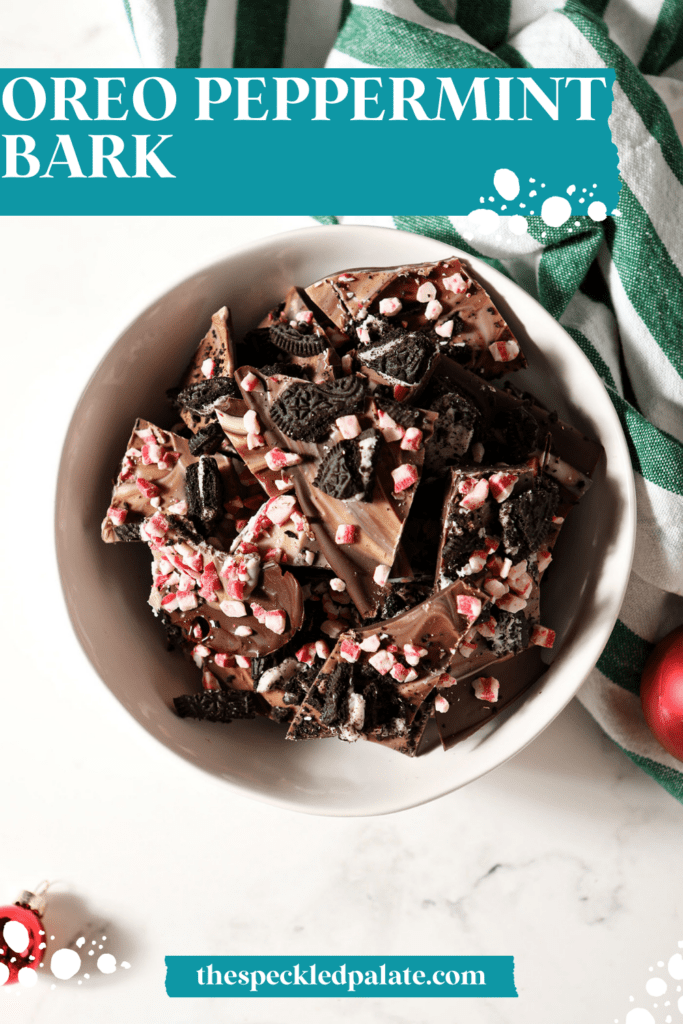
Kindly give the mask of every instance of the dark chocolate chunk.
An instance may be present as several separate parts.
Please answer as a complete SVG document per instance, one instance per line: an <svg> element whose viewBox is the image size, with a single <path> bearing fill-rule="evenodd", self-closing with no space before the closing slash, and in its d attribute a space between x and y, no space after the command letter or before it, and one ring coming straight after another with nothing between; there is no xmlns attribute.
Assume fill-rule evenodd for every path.
<svg viewBox="0 0 683 1024"><path fill-rule="evenodd" d="M188 504L188 514L206 524L214 523L223 513L223 484L216 460L210 456L202 455L198 462L190 464L186 471L185 491Z"/></svg>
<svg viewBox="0 0 683 1024"><path fill-rule="evenodd" d="M540 447L540 439L541 433L538 422L530 410L523 405L500 413L494 419L491 434L484 440L487 462L506 462L511 464L524 462L530 455Z"/></svg>
<svg viewBox="0 0 683 1024"><path fill-rule="evenodd" d="M169 394L176 404L185 408L198 415L204 416L209 415L213 412L217 403L227 397L240 398L239 390L233 378L229 377L215 377L193 384L174 394L172 390Z"/></svg>
<svg viewBox="0 0 683 1024"><path fill-rule="evenodd" d="M357 438L343 440L331 448L323 460L313 484L325 493L339 500L371 501L372 497L375 470L379 448L380 435L377 431L371 429L363 431Z"/></svg>
<svg viewBox="0 0 683 1024"><path fill-rule="evenodd" d="M361 363L385 375L409 384L414 384L420 381L429 368L436 351L434 342L427 336L419 332L410 332L397 328L391 328L383 331L379 340L368 344L359 350L358 355Z"/></svg>
<svg viewBox="0 0 683 1024"><path fill-rule="evenodd" d="M255 717L255 697L251 691L229 690L205 690L197 694L184 695L174 698L174 703L177 714L182 718L188 717L215 722L227 723L235 719L250 719Z"/></svg>
<svg viewBox="0 0 683 1024"><path fill-rule="evenodd" d="M335 667L332 673L320 676L318 688L324 690L324 701L319 720L326 726L343 725L348 716L348 700L349 692L352 688L353 670L351 663L339 662Z"/></svg>
<svg viewBox="0 0 683 1024"><path fill-rule="evenodd" d="M430 408L439 414L432 437L426 445L423 475L428 480L443 476L448 469L462 461L471 446L480 426L481 416L472 402L456 392L440 396L431 402Z"/></svg>
<svg viewBox="0 0 683 1024"><path fill-rule="evenodd" d="M353 413L365 399L365 385L360 377L351 376L323 385L292 383L271 406L270 415L276 426L286 435L296 440L314 443L326 438L335 419Z"/></svg>
<svg viewBox="0 0 683 1024"><path fill-rule="evenodd" d="M222 428L218 422L212 422L204 429L191 436L189 443L189 448L192 454L196 456L213 454L219 451L226 440L226 436Z"/></svg>
<svg viewBox="0 0 683 1024"><path fill-rule="evenodd" d="M291 355L302 356L309 356L318 354L326 349L328 345L324 336L312 334L306 335L284 321L276 320L269 327L269 338L272 344Z"/></svg>
<svg viewBox="0 0 683 1024"><path fill-rule="evenodd" d="M557 483L546 476L540 475L536 479L532 488L502 503L499 508L499 518L503 528L503 542L507 556L523 559L536 550L546 537L559 503L559 489Z"/></svg>

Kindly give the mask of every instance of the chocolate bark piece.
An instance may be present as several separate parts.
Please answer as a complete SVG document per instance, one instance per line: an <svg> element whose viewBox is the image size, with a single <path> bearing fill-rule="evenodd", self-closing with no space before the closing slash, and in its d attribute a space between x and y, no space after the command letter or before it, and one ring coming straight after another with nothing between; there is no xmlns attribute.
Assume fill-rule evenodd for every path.
<svg viewBox="0 0 683 1024"><path fill-rule="evenodd" d="M303 514L294 495L290 494L281 494L264 502L245 525L231 545L231 552L242 550L256 551L263 562L271 561L291 567L304 567L329 568L326 560L319 548L309 521Z"/></svg>
<svg viewBox="0 0 683 1024"><path fill-rule="evenodd" d="M159 533L151 543L153 584L149 602L155 614L163 612L175 626L180 627L188 641L200 639L206 649L222 655L239 656L245 660L264 655L287 643L300 627L303 620L303 595L297 580L273 562L262 563L258 552L236 550L229 556L208 544L183 521L169 516L164 524L158 523Z"/></svg>
<svg viewBox="0 0 683 1024"><path fill-rule="evenodd" d="M472 451L481 431L481 416L474 403L455 391L451 391L426 400L425 404L439 415L433 436L426 448L423 477L427 483L445 477L452 466L468 461L475 461Z"/></svg>
<svg viewBox="0 0 683 1024"><path fill-rule="evenodd" d="M340 360L330 340L329 327L336 337L334 326L314 308L301 288L293 286L289 290L284 300L261 321L255 332L250 332L245 339L245 349L250 345L263 354L266 362L281 363L297 366L310 381L318 383L334 380L336 370L340 367ZM254 365L260 365L249 353L245 360ZM287 372L282 365L276 372Z"/></svg>
<svg viewBox="0 0 683 1024"><path fill-rule="evenodd" d="M223 306L211 317L211 325L198 347L180 380L176 399L182 419L193 432L204 429L215 418L208 395L213 395L213 404L226 394L218 388L201 390L197 388L197 384L205 384L210 381L225 381L232 378L235 368L235 346L231 315L227 306ZM205 409L198 408L201 396L204 400Z"/></svg>
<svg viewBox="0 0 683 1024"><path fill-rule="evenodd" d="M217 547L228 547L237 532L237 521L244 516L244 507L257 495L257 503L261 501L258 484L247 481L244 466L238 471L231 458L218 453L210 458L213 470L215 498L212 515L207 517L201 513L201 502L193 505L188 492L188 473L192 490L192 479L196 481L201 458L192 454L187 440L170 431L163 430L148 421L140 419L135 423L113 490L111 502L102 526L102 539L109 543L131 539L150 540L144 535L151 519L160 513L191 517L193 508L200 510L196 524L203 522ZM223 497L218 501L218 493L221 488ZM196 500L199 492L194 488Z"/></svg>
<svg viewBox="0 0 683 1024"><path fill-rule="evenodd" d="M233 444L268 494L274 495L293 485L302 511L310 522L319 547L334 572L346 583L350 595L363 618L375 615L383 599L399 549L402 530L412 503L424 456L424 443L431 435L436 414L423 410L410 410L418 423L411 447L406 447L402 434L388 432L379 403L367 395L361 379L348 377L316 389L323 394L324 416L317 416L316 404L308 392L315 387L283 377L264 378L253 368L243 367L235 373L246 403L258 417L263 445L249 449L247 426L236 432L237 419L219 418ZM326 455L343 438L342 429L353 424L336 422L349 415L349 402L353 402L359 433L371 429L381 434L371 501L352 501L336 499L313 485ZM324 419L327 433L319 442L300 440L278 426L286 421L272 409L289 409L286 425L294 434L320 437ZM281 457L286 462L282 469L272 468Z"/></svg>
<svg viewBox="0 0 683 1024"><path fill-rule="evenodd" d="M461 580L434 595L407 612L391 620L355 630L340 637L333 651L306 697L289 730L288 739L309 738L309 722L315 721L326 733L347 741L363 738L377 741L404 740L418 709L434 688L453 682L447 672L460 645L471 633L474 621L488 604L486 595Z"/></svg>
<svg viewBox="0 0 683 1024"><path fill-rule="evenodd" d="M456 257L434 263L378 269L354 269L322 279L306 289L307 294L345 333L351 333L370 316L386 316L408 330L427 332L444 351L451 353L464 365L489 379L525 366L526 361L512 332L483 286L474 279L470 271Z"/></svg>
<svg viewBox="0 0 683 1024"><path fill-rule="evenodd" d="M538 647L532 647L503 664L497 663L489 671L499 684L496 701L491 702L477 698L473 676L459 680L455 685L438 690L441 700L437 699L435 719L443 747L449 749L486 724L515 701L547 671L548 665L542 661L541 652Z"/></svg>
<svg viewBox="0 0 683 1024"><path fill-rule="evenodd" d="M590 480L603 454L601 445L563 421L536 402L505 389L497 388L464 369L448 357L442 356L436 373L445 386L451 386L475 405L481 417L481 430L480 439L483 446L483 459L490 463L491 457L507 459L506 436L510 431L510 422L530 414L538 425L537 448L527 453L529 458L537 460L544 474L553 478L559 484L561 502L559 513L563 517L590 487ZM513 442L517 445L520 435L518 431Z"/></svg>

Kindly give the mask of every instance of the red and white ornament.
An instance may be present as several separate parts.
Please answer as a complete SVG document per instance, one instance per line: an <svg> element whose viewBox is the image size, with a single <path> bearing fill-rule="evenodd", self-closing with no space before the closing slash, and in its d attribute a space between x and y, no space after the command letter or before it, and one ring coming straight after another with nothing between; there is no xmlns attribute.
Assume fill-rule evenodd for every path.
<svg viewBox="0 0 683 1024"><path fill-rule="evenodd" d="M45 905L44 895L23 891L14 905L0 906L0 987L18 983L28 986L35 984L38 968L44 956L46 945L46 937L42 922Z"/></svg>
<svg viewBox="0 0 683 1024"><path fill-rule="evenodd" d="M676 629L657 645L647 661L641 677L640 698L646 722L658 741L673 757L683 761L683 626Z"/></svg>

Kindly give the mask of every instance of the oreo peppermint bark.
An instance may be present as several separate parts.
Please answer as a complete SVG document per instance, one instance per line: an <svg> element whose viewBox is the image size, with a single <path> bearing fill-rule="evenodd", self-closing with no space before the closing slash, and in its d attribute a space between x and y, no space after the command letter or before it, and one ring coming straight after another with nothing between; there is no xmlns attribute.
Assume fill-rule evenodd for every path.
<svg viewBox="0 0 683 1024"><path fill-rule="evenodd" d="M274 561L262 561L258 551L241 541L230 555L213 548L181 520L159 514L154 523L155 535L149 544L153 557L152 570L153 582L149 602L155 614L163 614L174 626L179 627L187 642L198 641L204 649L219 655L236 657L238 666L248 669L250 659L267 654L288 642L303 622L303 597L300 586L291 573L283 572Z"/></svg>
<svg viewBox="0 0 683 1024"><path fill-rule="evenodd" d="M476 442L480 446L472 460L486 463L527 461L557 482L560 487L561 504L558 514L562 516L590 489L591 479L603 455L602 446L559 418L530 398L522 397L506 389L497 388L464 369L448 357L442 356L436 374L442 387L451 388L475 407L480 417ZM474 454L476 446L473 442L469 452Z"/></svg>
<svg viewBox="0 0 683 1024"><path fill-rule="evenodd" d="M486 291L457 258L430 263L392 268L351 270L318 281L305 290L309 296L346 334L356 330L371 317L388 319L411 332L417 331L428 335L442 351L447 352L469 369L488 378L497 377L526 365L526 361L510 328Z"/></svg>
<svg viewBox="0 0 683 1024"><path fill-rule="evenodd" d="M164 430L146 420L138 419L135 424L113 488L111 501L102 525L102 539L108 543L125 540L149 540L147 533L149 521L159 513L192 518L218 546L228 546L236 534L238 520L244 517L244 505L253 499L255 485L243 482L232 460L222 453L210 457L193 455L186 440L173 432Z"/></svg>
<svg viewBox="0 0 683 1024"><path fill-rule="evenodd" d="M451 684L452 680L447 671L459 646L470 633L474 622L486 605L486 595L467 584L459 581L447 590L434 595L404 614L370 627L364 627L342 635L306 697L288 733L288 739L308 738L316 731L348 741L368 739L401 749L418 710L435 687Z"/></svg>
<svg viewBox="0 0 683 1024"><path fill-rule="evenodd" d="M551 646L550 632L539 625L539 588L542 575L552 559L551 552L564 519L555 515L559 502L559 487L553 480L524 465L515 467L491 467L474 470L462 469L452 471L451 484L444 504L442 540L437 563L437 587L448 587L454 579L467 579L486 592L491 606L477 623L473 635L460 649L450 671L457 678L477 672L487 665L517 655L532 645Z"/></svg>
<svg viewBox="0 0 683 1024"><path fill-rule="evenodd" d="M181 417L189 429L194 433L205 429L215 418L213 411L215 404L225 398L227 382L233 376L235 368L235 345L231 314L228 306L224 306L211 317L211 325L181 377L175 397ZM207 382L214 382L210 388Z"/></svg>
<svg viewBox="0 0 683 1024"><path fill-rule="evenodd" d="M320 387L277 375L266 378L245 366L235 374L251 413L257 417L259 443L250 449L248 443L252 419L242 427L248 439L231 430L230 439L270 495L293 487L328 564L347 586L350 596L363 617L374 617L386 595L403 528L413 500L424 457L424 443L431 435L436 415L426 410L410 409L417 425L404 430L381 408L381 401L368 396L363 375L353 375Z"/></svg>
<svg viewBox="0 0 683 1024"><path fill-rule="evenodd" d="M390 389L392 398L397 402L414 401L423 390L437 365L438 347L434 339L422 332L412 332L383 318L379 319L369 316L358 329L358 336L361 343L356 353L362 372L370 380L371 389Z"/></svg>

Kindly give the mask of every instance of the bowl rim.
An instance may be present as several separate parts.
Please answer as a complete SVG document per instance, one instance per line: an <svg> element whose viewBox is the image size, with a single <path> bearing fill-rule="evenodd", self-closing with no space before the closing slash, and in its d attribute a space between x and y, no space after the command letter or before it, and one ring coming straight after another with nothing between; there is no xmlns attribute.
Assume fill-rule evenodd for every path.
<svg viewBox="0 0 683 1024"><path fill-rule="evenodd" d="M489 764L462 773L462 778L455 782L444 776L444 783L418 798L386 800L373 809L349 809L323 806L319 803L304 803L276 794L262 793L244 781L219 775L208 766L192 761L160 737L151 733L122 703L95 666L89 652L89 641L85 630L81 628L75 604L71 602L65 582L66 544L60 529L59 511L64 502L66 468L71 461L72 441L78 429L79 415L85 405L88 393L117 346L153 308L164 302L167 297L199 274L210 274L227 261L267 253L273 246L290 240L304 245L319 241L323 234L339 238L362 232L384 235L388 241L397 234L418 239L429 237L389 227L359 224L329 225L319 224L266 235L254 241L228 249L222 256L208 264L201 263L166 286L133 315L118 332L88 377L73 411L64 437L58 468L54 518L55 544L60 584L72 631L101 684L126 712L126 718L138 733L157 741L155 746L179 758L192 768L225 783L235 794L288 810L326 817L358 817L383 815L409 809L435 800L484 776L519 753L551 724L577 693L596 664L618 617L630 577L636 538L636 500L635 481L627 443L618 415L608 396L602 414L612 420L613 441L620 449L621 462L629 471L621 476L623 509L622 534L626 534L628 554L618 588L612 590L611 612L600 631L600 643L594 635L589 645L590 651L572 682L545 688L553 691L554 701L544 701L546 714L525 729L521 739L510 740L511 730L500 738ZM535 305L537 311L559 330L588 375L604 385L590 361L563 326L525 289L481 259L438 239L429 240L443 249L443 257L456 256L466 262L489 291L502 292L504 302L514 311L517 296ZM552 664L542 680L550 676Z"/></svg>

